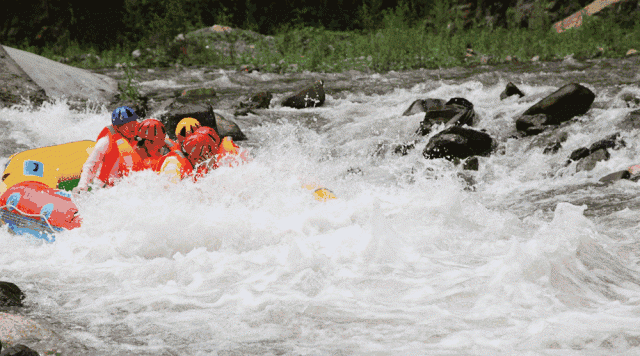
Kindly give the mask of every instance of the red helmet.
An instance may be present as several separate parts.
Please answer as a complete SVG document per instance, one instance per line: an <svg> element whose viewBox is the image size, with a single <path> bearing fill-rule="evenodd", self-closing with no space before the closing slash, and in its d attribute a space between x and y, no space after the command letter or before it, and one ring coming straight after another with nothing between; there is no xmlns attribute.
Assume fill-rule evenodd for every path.
<svg viewBox="0 0 640 356"><path fill-rule="evenodd" d="M208 135L213 139L217 147L220 143L220 139L219 136L216 131L212 128L207 126L201 126L194 131L194 133L199 133L203 134Z"/></svg>
<svg viewBox="0 0 640 356"><path fill-rule="evenodd" d="M202 159L207 159L211 157L215 153L217 146L212 138L208 135L200 133L193 133L186 138L183 144L183 150L192 162L197 162Z"/></svg>
<svg viewBox="0 0 640 356"><path fill-rule="evenodd" d="M156 119L150 118L151 119L146 119L139 124L137 130L137 136L143 139L154 140L164 140L166 135L165 127L160 121Z"/></svg>

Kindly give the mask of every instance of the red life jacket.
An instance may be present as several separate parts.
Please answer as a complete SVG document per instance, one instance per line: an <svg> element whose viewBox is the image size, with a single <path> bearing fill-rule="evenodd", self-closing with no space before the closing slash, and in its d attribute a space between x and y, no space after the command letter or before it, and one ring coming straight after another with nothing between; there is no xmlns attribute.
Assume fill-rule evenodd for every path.
<svg viewBox="0 0 640 356"><path fill-rule="evenodd" d="M179 163L180 176L181 180L190 175L193 173L193 167L190 161L185 156L182 151L172 151L166 155L161 157L154 166L153 170L157 172L161 172L162 167L165 161L170 157L176 157Z"/></svg>
<svg viewBox="0 0 640 356"><path fill-rule="evenodd" d="M106 136L108 137L109 145L106 153L99 173L97 178L109 185L113 185L114 180L128 174L131 171L138 171L144 169L144 164L140 156L134 150L130 142L117 132L113 126L109 125L102 130L96 141ZM116 170L116 163L118 165Z"/></svg>
<svg viewBox="0 0 640 356"><path fill-rule="evenodd" d="M239 145L238 147L228 135L222 139L218 148L217 154L215 156L216 163L213 166L213 168L217 168L222 166L226 166L233 167L248 161L247 152L246 150L240 150Z"/></svg>

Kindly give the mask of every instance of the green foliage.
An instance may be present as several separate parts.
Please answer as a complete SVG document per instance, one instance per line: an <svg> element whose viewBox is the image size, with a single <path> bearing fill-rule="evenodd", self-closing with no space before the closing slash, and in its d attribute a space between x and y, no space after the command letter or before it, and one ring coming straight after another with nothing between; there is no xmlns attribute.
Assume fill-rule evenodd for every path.
<svg viewBox="0 0 640 356"><path fill-rule="evenodd" d="M630 48L640 49L640 25L629 26L617 24L615 15L584 17L583 26L558 34L552 30L546 2L538 2L529 20L529 28L521 28L519 16L512 10L506 11L507 28L472 27L463 17L461 9L454 0L431 2L424 0L401 0L395 8L384 9L382 0L364 0L357 15L366 31L332 31L319 25L312 27L303 25L315 4L299 9L297 15L301 23L285 22L278 25L274 40L270 42L259 36L253 38L241 31L220 34L200 35L188 35L184 40L175 40L175 35L201 25L204 16L215 15L218 21L238 21L238 13L250 13L257 17L258 10L250 8L250 1L232 3L216 1L214 10L208 14L200 8L197 13L191 8L177 5L187 3L196 6L199 2L195 0L172 0L165 2L158 0L124 0L131 14L137 14L142 17L147 10L155 15L144 18L126 20L127 25L139 30L137 42L101 49L97 46L82 45L79 41L67 38L65 47L38 47L25 42L22 48L68 64L86 68L112 67L119 63L131 63L125 67L125 80L120 84L121 98L134 101L139 100L139 89L132 66L163 67L179 64L185 66L214 66L232 68L248 65L264 71L285 72L315 71L336 72L353 69L367 71L382 71L484 64L504 61L507 56L514 56L523 62L537 55L542 60L560 59L570 53L577 58L590 58L597 55L622 56ZM253 45L253 50L244 52L236 50L235 43L240 40ZM477 56L465 57L467 44L471 44ZM131 54L132 49L140 49L141 55L133 59Z"/></svg>
<svg viewBox="0 0 640 356"><path fill-rule="evenodd" d="M141 98L140 91L140 86L138 82L136 73L132 67L132 64L126 64L123 66L125 77L123 82L118 82L119 96L119 100L124 101L130 101L135 103L139 102Z"/></svg>

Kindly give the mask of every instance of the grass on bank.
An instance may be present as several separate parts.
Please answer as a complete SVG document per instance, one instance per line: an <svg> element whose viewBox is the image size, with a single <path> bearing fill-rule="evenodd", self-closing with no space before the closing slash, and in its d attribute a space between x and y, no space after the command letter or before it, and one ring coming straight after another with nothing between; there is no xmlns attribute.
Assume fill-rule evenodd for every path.
<svg viewBox="0 0 640 356"><path fill-rule="evenodd" d="M528 61L537 55L541 61L560 59L570 54L581 60L598 56L611 57L623 57L630 48L640 50L640 23L633 28L621 28L612 18L606 19L591 17L586 19L582 27L559 34L552 30L490 28L477 28L455 31L444 29L437 31L422 24L411 27L404 25L401 20L388 18L389 25L385 28L374 32L338 32L315 28L290 28L269 40L264 39L253 42L254 48L249 52L236 53L232 45L238 38L234 35L227 36L223 42L213 41L211 37L188 37L182 41L175 41L165 46L152 48L139 47L141 56L133 58L131 48L116 48L99 52L92 48L87 49L74 45L65 49L63 53L54 53L51 49L24 48L49 58L78 67L93 69L118 66L124 63L130 63L142 67L196 66L239 67L245 65L267 72L340 72L352 69L379 72L427 68L444 68L457 66L499 63L506 61L507 55L520 61ZM466 56L468 46L474 49L475 56Z"/></svg>

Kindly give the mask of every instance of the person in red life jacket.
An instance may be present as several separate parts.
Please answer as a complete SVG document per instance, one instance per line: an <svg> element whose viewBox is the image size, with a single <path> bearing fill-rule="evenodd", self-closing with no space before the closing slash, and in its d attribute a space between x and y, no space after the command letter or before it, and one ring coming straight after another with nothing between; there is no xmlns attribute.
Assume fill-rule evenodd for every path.
<svg viewBox="0 0 640 356"><path fill-rule="evenodd" d="M184 141L181 151L173 151L161 158L156 165L154 170L161 174L170 176L171 181L175 183L188 176L194 176L194 181L197 177L206 173L206 169L201 169L203 163L214 155L217 147L214 140L210 136L198 133L189 135Z"/></svg>
<svg viewBox="0 0 640 356"><path fill-rule="evenodd" d="M105 127L98 136L93 150L89 156L83 167L81 175L76 191L81 190L87 190L90 183L96 179L101 186L112 186L115 180L127 174L131 171L136 171L144 169L144 165L142 159L132 146L135 144L135 136L138 124L138 117L134 110L126 106L122 106L115 109L112 114L112 125Z"/></svg>
<svg viewBox="0 0 640 356"><path fill-rule="evenodd" d="M143 120L138 127L136 136L139 140L135 148L137 153L141 156L146 167L152 169L160 158L178 147L176 143L167 137L164 125L159 120L152 118Z"/></svg>
<svg viewBox="0 0 640 356"><path fill-rule="evenodd" d="M175 132L178 145L182 145L186 138L198 128L201 127L200 122L194 118L186 117L181 120L177 125Z"/></svg>
<svg viewBox="0 0 640 356"><path fill-rule="evenodd" d="M216 131L210 127L202 126L194 131L194 133L200 133L208 135L216 142L218 148L216 153L207 166L210 169L214 169L223 165L232 167L248 161L248 152L242 149L234 143L231 137L225 136L221 141Z"/></svg>

